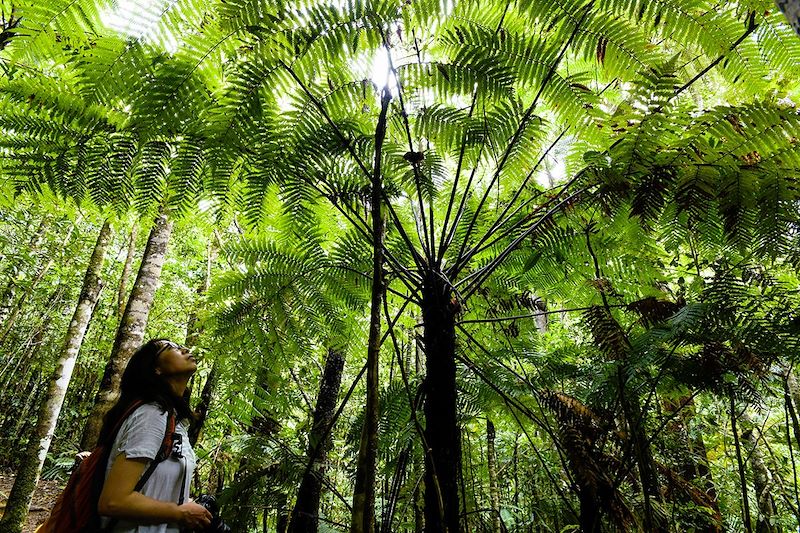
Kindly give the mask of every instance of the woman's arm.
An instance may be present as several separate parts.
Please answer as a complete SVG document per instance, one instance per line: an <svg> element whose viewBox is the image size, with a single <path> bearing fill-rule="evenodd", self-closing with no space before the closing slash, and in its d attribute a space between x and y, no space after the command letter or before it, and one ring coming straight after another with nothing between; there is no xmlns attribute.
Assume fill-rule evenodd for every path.
<svg viewBox="0 0 800 533"><path fill-rule="evenodd" d="M176 523L182 526L192 528L202 528L210 525L211 515L204 507L189 501L179 506L177 503L161 501L148 497L133 490L148 464L147 460L129 459L121 453L115 460L103 487L98 503L98 514L144 523Z"/></svg>

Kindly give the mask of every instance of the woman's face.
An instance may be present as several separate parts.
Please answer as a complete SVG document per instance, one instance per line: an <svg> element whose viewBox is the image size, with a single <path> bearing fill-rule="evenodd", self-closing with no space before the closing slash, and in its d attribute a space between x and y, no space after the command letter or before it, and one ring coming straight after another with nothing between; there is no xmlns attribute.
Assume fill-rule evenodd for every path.
<svg viewBox="0 0 800 533"><path fill-rule="evenodd" d="M156 360L156 373L164 377L187 375L193 374L197 368L197 364L195 358L186 347L170 341L164 341Z"/></svg>

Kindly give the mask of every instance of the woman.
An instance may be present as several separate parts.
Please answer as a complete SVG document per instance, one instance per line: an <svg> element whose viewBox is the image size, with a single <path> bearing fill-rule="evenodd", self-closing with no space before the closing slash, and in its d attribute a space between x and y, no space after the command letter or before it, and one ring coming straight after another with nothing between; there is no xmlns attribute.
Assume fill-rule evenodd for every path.
<svg viewBox="0 0 800 533"><path fill-rule="evenodd" d="M99 438L101 442L113 440L104 483L98 504L99 515L103 516L102 525L117 533L178 533L182 529L203 529L209 525L212 515L203 507L188 500L188 486L194 471L196 459L189 442L187 421L192 415L188 401L187 383L197 368L196 361L187 348L165 339L154 339L141 346L131 358L121 379L121 395L119 400L106 416ZM174 439L182 449L158 464L141 489L136 491L137 483L162 446L169 412L174 411L178 420ZM119 420L136 400L146 402L133 411L122 424L116 436L110 435Z"/></svg>

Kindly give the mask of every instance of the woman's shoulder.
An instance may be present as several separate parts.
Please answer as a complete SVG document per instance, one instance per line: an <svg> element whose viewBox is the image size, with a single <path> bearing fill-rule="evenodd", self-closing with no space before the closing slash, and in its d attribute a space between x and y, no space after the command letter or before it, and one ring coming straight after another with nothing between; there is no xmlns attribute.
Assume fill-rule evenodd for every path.
<svg viewBox="0 0 800 533"><path fill-rule="evenodd" d="M131 419L137 418L152 419L160 419L158 420L166 419L167 415L167 411L160 405L154 402L149 403L145 403L136 408L131 414Z"/></svg>

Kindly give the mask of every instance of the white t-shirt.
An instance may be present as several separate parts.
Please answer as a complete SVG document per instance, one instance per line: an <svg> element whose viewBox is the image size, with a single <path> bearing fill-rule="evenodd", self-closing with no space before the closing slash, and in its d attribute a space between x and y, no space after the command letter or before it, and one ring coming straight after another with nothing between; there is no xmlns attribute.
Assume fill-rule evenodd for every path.
<svg viewBox="0 0 800 533"><path fill-rule="evenodd" d="M166 428L168 414L159 405L150 403L140 406L123 422L113 444L105 475L106 480L114 460L123 453L129 459L154 459L161 447ZM158 500L178 503L182 484L184 488L184 502L189 500L189 486L196 464L196 457L189 442L187 422L182 420L176 424L175 432L182 436L182 447L183 459L171 456L158 465L140 491L143 495ZM180 527L176 524L154 524L142 525L120 519L112 530L115 533L179 533ZM101 524L104 528L109 523L110 519L104 517Z"/></svg>

